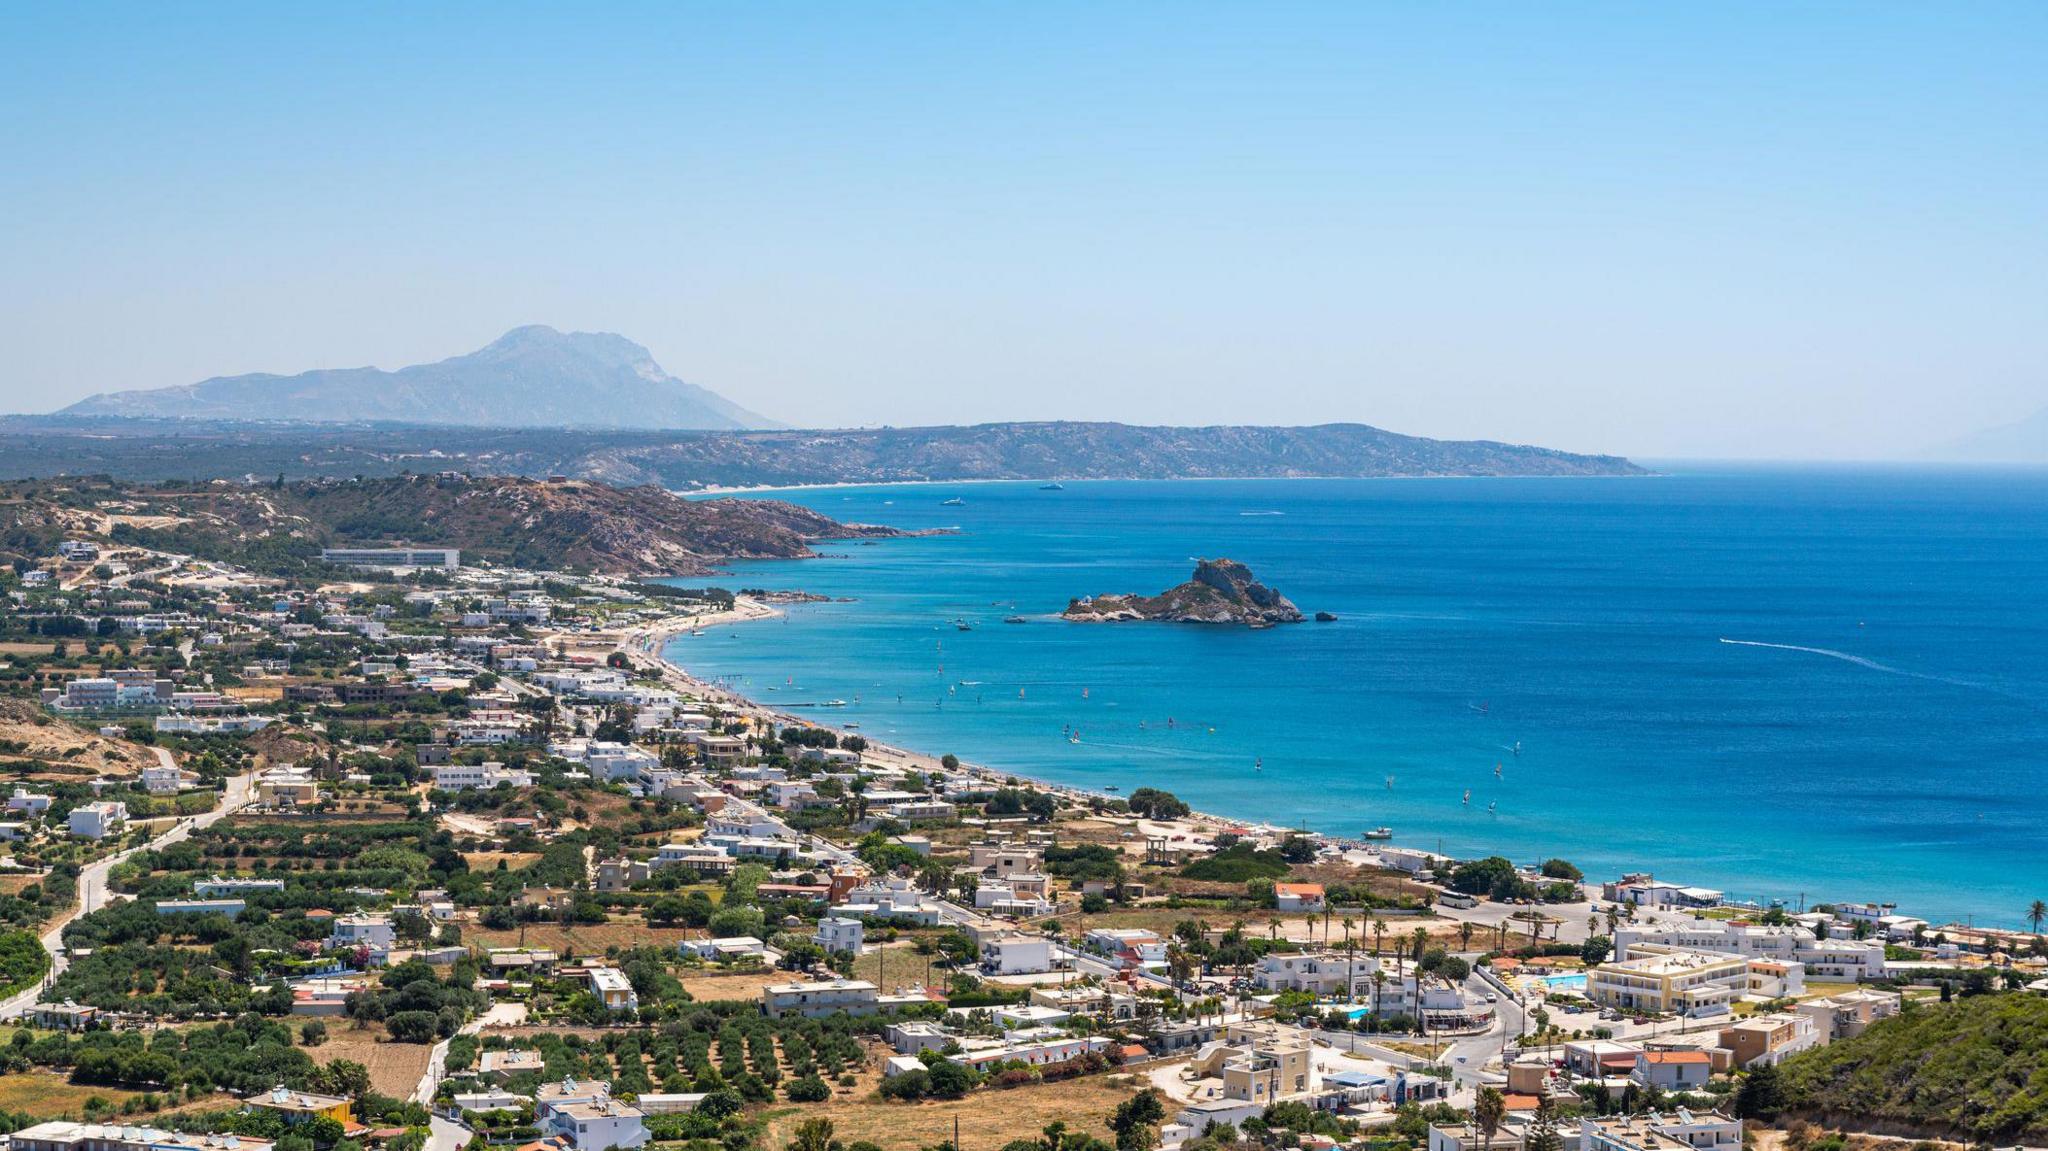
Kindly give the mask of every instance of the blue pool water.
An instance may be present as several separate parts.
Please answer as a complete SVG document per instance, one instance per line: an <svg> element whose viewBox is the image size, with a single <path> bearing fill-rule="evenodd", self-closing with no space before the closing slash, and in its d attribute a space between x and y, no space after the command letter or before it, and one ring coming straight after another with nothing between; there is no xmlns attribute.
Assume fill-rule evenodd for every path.
<svg viewBox="0 0 2048 1151"><path fill-rule="evenodd" d="M902 486L784 493L838 519L960 529L957 535L821 546L821 560L740 564L716 583L805 589L853 601L792 607L783 619L678 639L671 657L780 708L842 697L853 706L804 713L900 744L1080 786L1166 787L1203 809L1348 834L1385 823L1402 843L1520 859L1566 856L1597 878L1627 867L1748 897L1897 901L1906 913L2018 926L2027 903L2048 893L2048 471L1692 469L1648 479L1138 482ZM1333 610L1340 621L1255 631L1152 624L1080 625L1055 618L1072 595L1162 589L1186 578L1199 555L1237 558L1308 611Z"/></svg>

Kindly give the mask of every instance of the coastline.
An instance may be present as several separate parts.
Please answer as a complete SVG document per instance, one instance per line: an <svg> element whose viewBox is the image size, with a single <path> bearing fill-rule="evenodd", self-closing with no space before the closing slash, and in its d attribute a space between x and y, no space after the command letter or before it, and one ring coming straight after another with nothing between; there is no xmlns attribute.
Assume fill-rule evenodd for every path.
<svg viewBox="0 0 2048 1151"><path fill-rule="evenodd" d="M685 498L708 498L846 489L935 487L950 486L1076 484L1099 483L1229 483L1262 482L1482 480L1636 480L1666 477L1666 472L1647 468L1632 474L1612 473L1446 474L1403 473L1373 476L1298 475L1276 476L1173 476L1151 477L1107 476L1077 477L1023 477L838 481L806 484L711 486L689 489L670 489L673 494Z"/></svg>
<svg viewBox="0 0 2048 1151"><path fill-rule="evenodd" d="M747 717L751 722L820 727L839 735L858 734L868 742L863 756L894 768L929 772L945 770L940 756L880 741L859 730L851 732L817 717L774 707L694 674L666 655L672 641L698 631L774 619L785 613L763 600L740 596L732 610L693 616L673 616L628 632L618 639L615 649L644 656L654 664L665 684ZM1146 834L1162 834L1172 839L1193 838L1233 830L1282 836L1296 829L1267 821L1232 817L1191 807L1188 815L1167 821L1133 817L1134 823ZM957 757L956 771L987 787L1025 786L1081 803L1096 800L1125 798L1120 794L1070 785ZM1326 836L1352 864L1370 863L1382 845L1339 836ZM1740 905L1763 906L1761 900Z"/></svg>
<svg viewBox="0 0 2048 1151"><path fill-rule="evenodd" d="M841 735L857 734L867 741L866 756L895 768L932 772L945 770L939 756L882 742L859 731L849 732L815 718L776 708L695 675L666 656L670 642L695 631L772 619L784 614L772 604L741 595L732 610L693 616L673 616L626 633L617 643L617 649L653 660L664 680L677 690L688 692L742 714L755 721L770 721L778 727L792 725L822 727ZM992 788L1014 782L1080 802L1124 798L1111 792L1092 790L1025 775L956 757L959 771ZM1139 818L1139 825L1169 833L1179 830L1198 830L1211 834L1233 828L1278 834L1291 830L1265 821L1234 818L1192 809L1187 816L1165 822Z"/></svg>
<svg viewBox="0 0 2048 1151"><path fill-rule="evenodd" d="M2042 796L2007 791L2031 772L2005 750L2029 731L2027 709L1982 686L2038 682L2015 649L1979 638L1999 620L1972 581L1945 576L1905 603L1894 592L1938 553L1944 517L1915 509L1920 479L1851 469L1824 480L1745 469L1650 486L1078 483L1062 494L1009 486L897 485L791 497L810 507L913 526L975 521L956 541L852 549L829 569L743 563L723 586L801 587L867 606L784 612L792 629L669 643L665 654L739 709L893 742L887 763L924 764L941 751L972 758L982 779L1027 778L1061 793L1127 795L1138 786L1164 787L1207 813L1348 838L1375 824L1397 828L1396 845L1529 863L1559 854L1607 878L1635 870L1723 891L1738 903L1879 902L1938 923L2016 925L2036 885L1958 844L2024 852L2039 844ZM1218 539L1262 573L1307 572L1280 586L1300 601L1338 608L1342 624L1258 641L1191 629L1131 629L1104 644L1071 627L989 628L1003 612L1065 605L1082 576L1105 566L1136 574L1080 587L1158 587L1151 570ZM1936 488L1942 503L1978 508L2013 541L1989 553L2018 573L2041 549L2027 507L2038 488L1957 475ZM1906 806L1917 778L1889 748L1944 766L1944 785ZM1760 548L1790 538L1810 544L1759 574L1751 565ZM1160 526L1125 523L1147 499L1180 517ZM1716 641L1729 635L1830 650L1731 648ZM1791 577L1760 602L1748 593L1765 574ZM1499 772L1495 760L1525 739L1532 754ZM1245 509L1282 508L1291 519L1238 519ZM936 506L947 494L965 494L970 510ZM964 612L982 635L951 634ZM1843 814L1809 827L1815 809Z"/></svg>

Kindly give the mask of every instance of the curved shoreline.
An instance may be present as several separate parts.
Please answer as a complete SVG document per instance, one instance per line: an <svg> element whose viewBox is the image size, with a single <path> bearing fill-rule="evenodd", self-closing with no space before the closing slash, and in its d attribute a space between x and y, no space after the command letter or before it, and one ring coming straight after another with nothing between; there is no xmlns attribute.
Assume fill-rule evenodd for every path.
<svg viewBox="0 0 2048 1151"><path fill-rule="evenodd" d="M882 742L860 731L849 732L814 718L778 709L693 674L666 656L670 642L697 630L756 622L784 614L771 603L737 595L733 610L694 616L675 616L627 633L616 647L653 660L669 685L744 715L756 722L826 728L839 735L858 734L867 742L864 756L897 768L930 772L945 772L941 757ZM1113 793L1073 786L999 769L957 757L957 771L989 786L1002 786L1011 781L1081 802L1124 798ZM1293 830L1263 821L1230 818L1194 809L1177 821L1158 821L1162 827L1174 822L1209 831L1245 829L1278 834Z"/></svg>

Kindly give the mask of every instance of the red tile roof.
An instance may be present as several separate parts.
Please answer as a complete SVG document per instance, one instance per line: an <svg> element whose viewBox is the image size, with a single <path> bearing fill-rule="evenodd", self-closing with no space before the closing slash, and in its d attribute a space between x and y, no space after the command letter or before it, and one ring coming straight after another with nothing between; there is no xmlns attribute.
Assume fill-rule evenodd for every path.
<svg viewBox="0 0 2048 1151"><path fill-rule="evenodd" d="M1645 1052L1642 1057L1648 1064L1701 1064L1710 1062L1710 1058L1705 1052L1695 1051L1664 1051L1660 1052Z"/></svg>

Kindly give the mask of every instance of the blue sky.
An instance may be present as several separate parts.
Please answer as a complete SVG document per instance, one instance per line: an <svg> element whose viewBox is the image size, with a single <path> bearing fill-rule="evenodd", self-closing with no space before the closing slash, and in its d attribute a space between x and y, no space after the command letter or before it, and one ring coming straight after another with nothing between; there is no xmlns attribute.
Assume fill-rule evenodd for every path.
<svg viewBox="0 0 2048 1151"><path fill-rule="evenodd" d="M2048 405L2048 6L2034 5L1054 5L355 5L321 14L305 6L8 6L0 21L0 410L47 410L96 391L188 382L212 374L429 360L471 349L519 323L618 331L648 345L668 370L791 422L826 425L1081 417L1176 423L1362 420L1398 430L1660 456L1896 457Z"/></svg>

